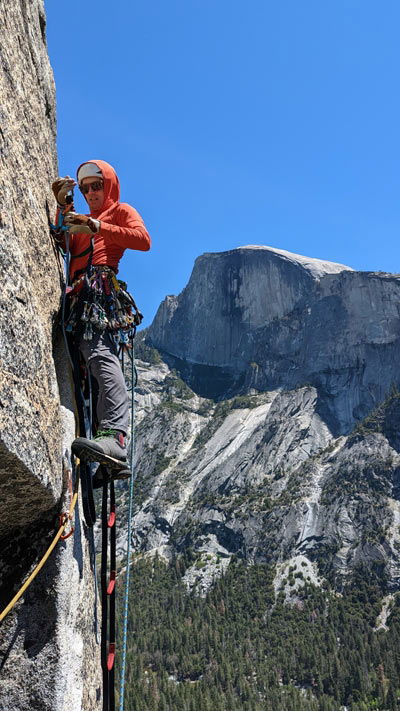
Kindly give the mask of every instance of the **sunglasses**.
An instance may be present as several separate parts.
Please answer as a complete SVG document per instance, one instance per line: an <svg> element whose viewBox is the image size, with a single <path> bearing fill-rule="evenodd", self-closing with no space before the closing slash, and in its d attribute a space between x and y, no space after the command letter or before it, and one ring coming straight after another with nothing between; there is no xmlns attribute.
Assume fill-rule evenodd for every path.
<svg viewBox="0 0 400 711"><path fill-rule="evenodd" d="M79 188L82 194L85 195L89 193L90 189L91 189L96 192L102 190L103 188L103 182L100 180L91 183L80 186Z"/></svg>

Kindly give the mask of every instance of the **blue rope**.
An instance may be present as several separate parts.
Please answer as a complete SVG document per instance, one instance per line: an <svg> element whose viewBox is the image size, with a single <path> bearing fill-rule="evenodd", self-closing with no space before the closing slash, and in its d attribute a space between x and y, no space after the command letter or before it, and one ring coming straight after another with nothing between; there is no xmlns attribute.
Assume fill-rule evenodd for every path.
<svg viewBox="0 0 400 711"><path fill-rule="evenodd" d="M57 223L55 226L51 221L49 221L49 225L51 229L55 232L63 231L67 232L70 228L68 226L64 225L64 217L62 212L60 208ZM73 195L73 191L71 191L72 193Z"/></svg>
<svg viewBox="0 0 400 711"><path fill-rule="evenodd" d="M134 378L136 371L134 363L134 351L132 342L131 365L131 429L130 452L130 465L131 471L129 497L128 518L127 547L127 555L126 574L123 615L123 635L121 657L122 655L120 681L119 704L119 711L124 711L124 695L126 667L127 639L128 619L129 586L130 584L130 557L131 539L132 519L134 480L134 475L133 468L134 464L135 436L134 421L135 413L134 390L136 382Z"/></svg>

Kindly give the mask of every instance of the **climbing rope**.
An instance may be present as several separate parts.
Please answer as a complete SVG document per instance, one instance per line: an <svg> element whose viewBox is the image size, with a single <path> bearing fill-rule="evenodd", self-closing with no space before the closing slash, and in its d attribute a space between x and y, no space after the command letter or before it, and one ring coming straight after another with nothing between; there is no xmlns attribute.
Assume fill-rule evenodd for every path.
<svg viewBox="0 0 400 711"><path fill-rule="evenodd" d="M135 430L134 426L135 420L135 409L134 390L137 380L137 373L134 361L134 349L132 344L132 352L130 353L131 363L131 429L130 452L130 464L131 472L129 493L128 516L127 547L127 554L126 573L124 597L123 610L123 633L121 653L121 667L119 697L119 711L124 711L124 696L125 688L126 666L127 642L128 618L129 595L130 577L130 556L131 540L132 518L133 503L134 483L134 464L135 442Z"/></svg>
<svg viewBox="0 0 400 711"><path fill-rule="evenodd" d="M75 482L74 491L70 506L68 513L62 515L57 533L49 547L36 567L17 593L3 611L0 615L0 623L12 609L36 577L37 575L43 567L58 542L62 537L67 526L72 519L72 517L78 497L79 479L79 465L78 467Z"/></svg>

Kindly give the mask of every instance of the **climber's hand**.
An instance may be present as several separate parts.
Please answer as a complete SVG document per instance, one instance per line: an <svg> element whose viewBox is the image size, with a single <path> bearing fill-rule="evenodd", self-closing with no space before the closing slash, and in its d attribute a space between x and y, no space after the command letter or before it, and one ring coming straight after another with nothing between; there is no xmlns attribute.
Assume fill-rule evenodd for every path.
<svg viewBox="0 0 400 711"><path fill-rule="evenodd" d="M52 189L58 204L60 207L64 207L66 204L66 197L68 193L72 190L76 183L69 175L64 177L60 177L52 183Z"/></svg>
<svg viewBox="0 0 400 711"><path fill-rule="evenodd" d="M80 214L70 211L65 215L64 219L64 223L68 228L71 233L84 233L95 234L99 231L100 227L100 222L93 218Z"/></svg>

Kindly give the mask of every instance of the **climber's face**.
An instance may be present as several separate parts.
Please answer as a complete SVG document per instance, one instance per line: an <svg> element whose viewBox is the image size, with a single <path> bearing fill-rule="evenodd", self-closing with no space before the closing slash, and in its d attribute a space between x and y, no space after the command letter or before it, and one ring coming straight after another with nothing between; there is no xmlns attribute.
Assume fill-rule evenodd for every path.
<svg viewBox="0 0 400 711"><path fill-rule="evenodd" d="M85 198L89 206L91 211L96 210L100 210L103 204L104 198L104 192L103 181L97 177L93 176L84 178L81 182L81 188Z"/></svg>

